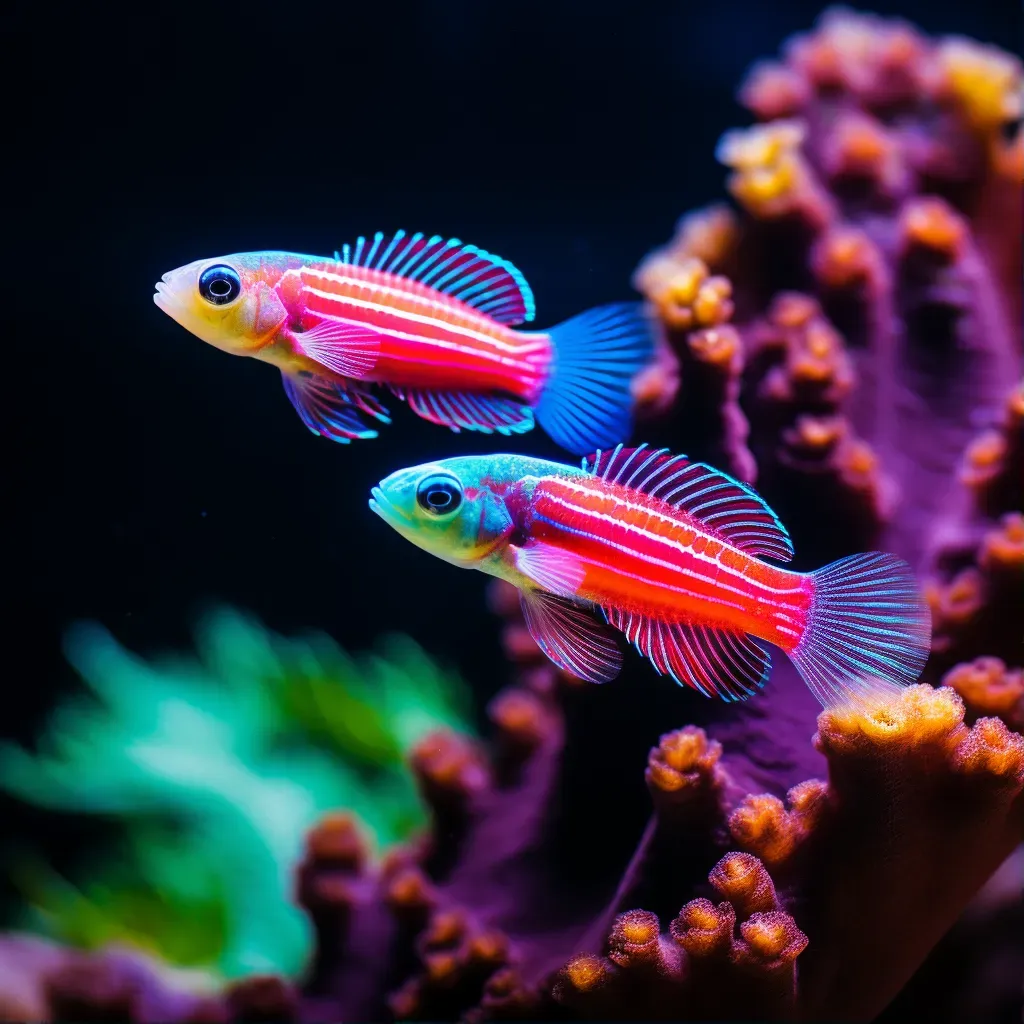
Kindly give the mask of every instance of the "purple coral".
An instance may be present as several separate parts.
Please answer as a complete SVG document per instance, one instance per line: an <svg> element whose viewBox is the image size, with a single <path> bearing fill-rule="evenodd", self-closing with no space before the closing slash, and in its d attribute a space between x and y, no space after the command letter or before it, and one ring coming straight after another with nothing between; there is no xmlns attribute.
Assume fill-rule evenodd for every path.
<svg viewBox="0 0 1024 1024"><path fill-rule="evenodd" d="M560 678L539 656L506 589L491 592L523 679L491 704L495 736L486 750L444 733L421 742L412 762L434 822L420 842L373 864L354 823L343 815L326 820L310 835L296 890L316 929L319 951L300 992L272 979L254 979L224 996L174 1004L155 970L124 972L115 957L41 956L33 999L54 1019L156 1019L225 1020L542 1019L871 1019L895 997L1024 835L1020 622L1024 620L1020 218L1024 144L1003 131L1019 114L1021 67L1015 57L963 40L929 40L905 24L842 12L827 15L813 33L792 40L782 62L756 67L741 94L760 124L725 136L720 149L740 211L717 208L684 218L674 239L637 269L637 284L661 313L668 339L658 365L636 382L636 399L651 417L671 415L683 449L755 482L788 524L807 567L875 545L901 553L927 578L935 620L934 651L923 684L871 712L834 711L818 713L781 657L765 696L735 709L685 703L706 722L664 734L643 765L627 733L640 713L617 697L632 681L596 691ZM638 794L620 780L645 778L654 811L632 855L621 856Z"/></svg>

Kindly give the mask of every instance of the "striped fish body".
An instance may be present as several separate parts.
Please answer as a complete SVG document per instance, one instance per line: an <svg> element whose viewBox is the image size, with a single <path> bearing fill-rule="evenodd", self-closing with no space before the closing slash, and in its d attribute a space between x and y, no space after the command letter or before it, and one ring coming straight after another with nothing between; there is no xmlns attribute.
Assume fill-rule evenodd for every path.
<svg viewBox="0 0 1024 1024"><path fill-rule="evenodd" d="M776 567L724 539L691 514L641 490L594 475L546 477L536 483L531 498L528 530L531 540L546 545L577 562L583 574L574 596L625 616L640 616L668 624L687 623L754 636L790 652L804 631L813 597L813 577Z"/></svg>
<svg viewBox="0 0 1024 1024"><path fill-rule="evenodd" d="M482 568L519 586L526 625L542 650L562 669L581 678L600 683L617 676L622 660L614 636L621 632L659 672L708 696L743 701L765 686L772 663L763 641L786 652L815 696L826 706L892 691L917 679L930 649L930 613L908 565L894 555L876 552L853 555L809 573L792 572L774 563L790 561L794 551L787 531L767 503L751 488L708 465L646 447L618 447L585 459L580 469L522 462L523 477L512 487L488 483L507 507L506 545L492 542ZM454 459L450 463L469 474L471 459ZM503 468L512 457L498 457L494 465ZM478 485L465 491L468 498L482 490ZM408 518L397 527L409 535Z"/></svg>
<svg viewBox="0 0 1024 1024"><path fill-rule="evenodd" d="M577 454L620 441L632 431L633 379L654 360L655 330L641 303L621 303L591 309L545 331L515 330L533 319L535 303L526 279L512 263L458 240L397 232L344 246L333 260L278 251L255 252L197 261L165 274L153 298L157 305L204 341L232 354L252 356L279 368L288 398L309 431L340 443L377 436L376 425L391 422L377 392L385 387L424 420L453 429L508 435L529 431L538 422L557 444Z"/></svg>
<svg viewBox="0 0 1024 1024"><path fill-rule="evenodd" d="M771 660L763 642L783 649L823 706L893 691L917 679L930 648L930 614L908 565L894 555L876 552L853 555L806 574L778 567L794 555L790 537L772 509L751 488L708 465L646 447L619 447L588 457L579 468L516 455L462 456L395 471L373 489L369 507L412 543L459 567L476 568L517 586L526 626L543 653L563 671L590 682L607 683L622 669L621 634L661 673L708 696L741 701L758 692L770 676Z"/></svg>
<svg viewBox="0 0 1024 1024"><path fill-rule="evenodd" d="M464 392L494 392L515 397L527 404L536 403L546 378L553 350L550 335L537 332L519 332L451 296L423 284L371 268L328 261L308 264L285 275L279 287L287 309L306 333L325 321L368 327L376 339L376 357L371 367L356 369L357 379L394 386ZM301 336L286 330L281 343L302 359ZM303 365L324 373L311 359Z"/></svg>

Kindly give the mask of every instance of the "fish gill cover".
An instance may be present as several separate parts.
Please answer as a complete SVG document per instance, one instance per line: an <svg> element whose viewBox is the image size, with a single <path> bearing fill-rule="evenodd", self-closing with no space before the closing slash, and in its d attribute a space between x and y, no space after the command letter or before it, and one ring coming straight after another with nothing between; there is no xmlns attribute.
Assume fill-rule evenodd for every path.
<svg viewBox="0 0 1024 1024"><path fill-rule="evenodd" d="M641 772L620 756L629 722L588 712L598 698L556 674L533 643L507 588L492 587L494 609L506 618L505 650L522 678L490 704L494 733L486 745L453 732L415 746L410 763L432 818L428 836L375 860L349 825L327 816L308 832L297 874L297 896L315 931L315 956L301 978L260 973L197 995L154 963L113 951L85 954L12 935L4 947L22 985L6 1005L40 1018L134 1020L873 1019L894 1001L889 1019L964 1020L1019 999L1019 972L984 973L1020 940L1020 894L1012 880L1024 832L1024 702L1020 626L1024 618L1024 384L1021 380L1021 190L1024 144L1018 132L1022 70L1017 57L964 39L930 39L906 24L842 10L788 44L781 60L756 67L740 93L758 124L724 136L719 151L735 202L684 217L672 242L645 260L635 279L669 329L659 365L635 385L650 425L681 440L675 446L756 484L790 528L800 557L812 564L876 544L907 558L926 582L934 619L933 653L921 683L875 709L830 709L815 718L784 662L775 668L775 696L728 709L686 705L712 722L668 731L651 751L644 772L654 813L633 857L623 866L600 856L627 810L609 794L584 816L577 809L610 772ZM603 884L581 884L597 870Z"/></svg>

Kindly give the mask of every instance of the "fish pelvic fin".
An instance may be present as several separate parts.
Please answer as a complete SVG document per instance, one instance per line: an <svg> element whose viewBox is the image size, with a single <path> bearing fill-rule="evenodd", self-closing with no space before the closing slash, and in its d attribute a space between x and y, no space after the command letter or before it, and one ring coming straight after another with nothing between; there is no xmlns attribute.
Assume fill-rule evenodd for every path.
<svg viewBox="0 0 1024 1024"><path fill-rule="evenodd" d="M587 682L604 683L616 677L621 670L622 656L612 632L606 624L598 619L592 610L569 599L535 589L520 590L521 605L527 627L534 640L549 659L559 668L573 676Z"/></svg>
<svg viewBox="0 0 1024 1024"><path fill-rule="evenodd" d="M538 422L558 445L578 455L614 445L628 437L632 429L633 398L631 387L633 379L653 358L655 346L655 324L641 303L624 303L596 307L550 329L553 352L550 375L535 407Z"/></svg>
<svg viewBox="0 0 1024 1024"><path fill-rule="evenodd" d="M892 697L902 688L916 682L929 656L931 644L931 614L909 565L893 554L871 552L845 557L812 573L814 595L805 631L789 655L807 685L825 708Z"/></svg>

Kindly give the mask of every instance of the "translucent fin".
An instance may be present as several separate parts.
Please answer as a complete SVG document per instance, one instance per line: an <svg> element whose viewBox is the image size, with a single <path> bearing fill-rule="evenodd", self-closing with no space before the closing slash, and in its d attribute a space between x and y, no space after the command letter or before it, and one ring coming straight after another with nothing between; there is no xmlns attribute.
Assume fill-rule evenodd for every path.
<svg viewBox="0 0 1024 1024"><path fill-rule="evenodd" d="M286 393L306 427L313 433L341 443L347 443L353 439L369 439L378 436L377 431L372 429L364 422L362 415L366 411L361 403L353 401L342 386L329 380L305 373L293 375L281 373ZM371 414L383 422L388 422L386 410L379 406L379 411Z"/></svg>
<svg viewBox="0 0 1024 1024"><path fill-rule="evenodd" d="M627 438L632 428L633 399L631 391L632 378L651 361L654 349L653 326L640 303L626 303L592 309L551 329L550 334L554 350L550 376L536 407L537 421L557 444L577 454L612 445Z"/></svg>
<svg viewBox="0 0 1024 1024"><path fill-rule="evenodd" d="M291 336L298 349L305 355L339 375L358 379L369 373L376 364L380 348L380 334L363 324L339 319L324 318L311 329L303 332L294 332Z"/></svg>
<svg viewBox="0 0 1024 1024"><path fill-rule="evenodd" d="M652 449L645 445L630 449L620 444L608 452L599 451L582 461L583 469L607 480L633 488L665 501L693 517L720 539L750 553L784 562L792 560L793 548L788 532L769 505L749 486L704 463L692 462L682 455L672 456L667 449Z"/></svg>
<svg viewBox="0 0 1024 1024"><path fill-rule="evenodd" d="M807 627L790 656L807 685L824 706L832 707L916 683L931 650L931 614L909 565L894 555L874 552L845 557L811 574L816 588Z"/></svg>
<svg viewBox="0 0 1024 1024"><path fill-rule="evenodd" d="M606 609L605 614L609 623L622 631L639 652L650 660L659 673L671 676L678 684L690 686L708 697L716 696L728 702L745 700L761 690L767 681L771 670L770 656L750 637L744 634L692 624L662 622L640 615L622 612L616 609Z"/></svg>
<svg viewBox="0 0 1024 1024"><path fill-rule="evenodd" d="M575 596L584 577L585 572L580 560L570 553L551 544L533 541L517 549L515 557L517 569L543 589L557 596L571 597Z"/></svg>
<svg viewBox="0 0 1024 1024"><path fill-rule="evenodd" d="M599 683L607 682L619 674L622 663L622 655L616 643L613 633L588 610L564 598L540 591L520 591L521 605L530 634L551 661L566 672L585 681Z"/></svg>
<svg viewBox="0 0 1024 1024"><path fill-rule="evenodd" d="M466 303L497 321L512 326L531 321L535 314L535 302L530 288L521 272L510 262L457 239L446 240L437 235L428 238L421 233L409 234L399 230L393 236L378 232L369 243L362 235L353 246L346 244L334 256L341 262L391 273L433 288Z"/></svg>
<svg viewBox="0 0 1024 1024"><path fill-rule="evenodd" d="M450 392L392 386L391 390L400 398L405 400L416 414L431 422L448 427L457 432L463 429L506 435L522 433L534 428L533 411L517 400L467 392Z"/></svg>

